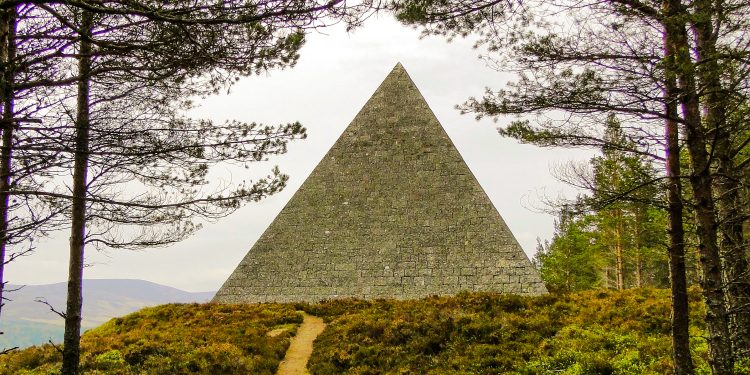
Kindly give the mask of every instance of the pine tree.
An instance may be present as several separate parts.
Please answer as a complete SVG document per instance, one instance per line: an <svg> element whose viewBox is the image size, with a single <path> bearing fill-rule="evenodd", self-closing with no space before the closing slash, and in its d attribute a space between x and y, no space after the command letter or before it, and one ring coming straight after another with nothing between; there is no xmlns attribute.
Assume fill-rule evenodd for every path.
<svg viewBox="0 0 750 375"><path fill-rule="evenodd" d="M507 89L487 92L483 98L470 100L460 108L483 117L513 114L543 114L561 109L571 116L559 121L545 117L535 124L519 121L502 130L502 134L522 139L535 138L538 145L583 146L601 145L601 116L615 113L637 129L635 142L650 154L660 156L652 150L662 145L669 161L667 174L670 181L670 256L674 306L686 306L682 232L679 176L676 162L679 158L679 132L683 132L690 165L689 175L702 270L702 287L706 304L712 370L718 374L730 373L735 356L732 349L745 345L738 336L729 334L727 301L738 300L725 285L721 255L733 248L720 249L718 239L722 224L713 216L722 201L716 199L711 156L727 152L726 134L736 131L720 120L731 115L719 98L747 94L747 79L727 80L727 67L733 66L746 73L748 66L741 56L746 56L748 43L747 2L707 1L689 3L679 0L666 0L662 3L622 0L606 2L549 2L543 0L521 4L478 0L464 3L402 0L392 4L402 22L423 25L427 33L456 36L477 32L490 53L488 57L499 67L520 72L518 80L509 84ZM675 345L675 371L681 374L693 373L687 342L687 325L672 322L682 330ZM736 332L742 332L739 321L734 318ZM724 208L725 217L738 217ZM741 270L743 262L732 262Z"/></svg>
<svg viewBox="0 0 750 375"><path fill-rule="evenodd" d="M66 320L62 373L77 374L78 366L84 248L89 244L114 248L137 248L167 245L185 238L201 226L195 220L220 218L249 202L258 200L283 188L287 178L275 169L267 178L251 183L244 182L212 191L207 178L211 166L224 161L243 165L285 152L287 142L304 136L306 130L298 123L269 126L235 121L221 124L186 118L180 114L190 106L189 97L213 93L245 75L291 66L297 61L305 29L325 25L321 20L328 14L344 20L357 12L333 2L296 1L283 4L272 2L98 2L78 1L61 3L37 2L33 8L64 26L52 36L68 42L56 51L55 65L69 76L23 81L29 87L56 87L61 93L58 102L48 108L48 114L59 119L38 128L35 141L44 146L40 153L57 155L51 173L34 177L46 179L45 189L10 190L9 195L53 199L70 208L71 238L67 310L61 314ZM59 186L55 174L73 170L72 186ZM75 118L65 124L66 116L73 111Z"/></svg>

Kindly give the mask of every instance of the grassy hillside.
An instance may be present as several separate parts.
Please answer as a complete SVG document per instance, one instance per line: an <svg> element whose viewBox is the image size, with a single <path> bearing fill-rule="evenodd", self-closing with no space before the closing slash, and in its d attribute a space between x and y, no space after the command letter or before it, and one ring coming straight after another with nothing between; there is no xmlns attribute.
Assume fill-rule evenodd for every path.
<svg viewBox="0 0 750 375"><path fill-rule="evenodd" d="M274 374L302 317L291 305L266 304L260 305L171 304L145 309L121 318L116 318L97 328L89 331L82 337L82 370L88 374ZM54 374L60 369L61 355L51 344L15 352L0 358L0 374ZM270 336L266 334L273 329L281 334Z"/></svg>
<svg viewBox="0 0 750 375"><path fill-rule="evenodd" d="M325 332L318 337L313 355L308 366L313 374L506 374L671 374L670 308L668 291L643 289L619 292L607 291L594 291L565 295L552 295L530 298L484 294L465 294L454 297L436 297L415 301L341 301L306 307L309 312L322 316L330 322ZM697 293L691 293L694 360L702 372L707 374L705 341L698 337L704 336L703 311Z"/></svg>
<svg viewBox="0 0 750 375"><path fill-rule="evenodd" d="M433 297L415 301L371 301L342 300L313 305L300 304L226 305L166 305L148 309L114 320L85 334L83 340L83 367L87 374L189 374L273 374L302 318L295 310L301 309L324 318L330 324L318 338L308 367L313 374L667 374L671 371L669 327L669 300L667 291L645 289L620 292L594 291L573 294L524 297L483 294L464 294L454 297ZM49 345L20 351L0 359L0 374L51 374L59 365L60 355ZM697 293L691 293L694 360L701 373L706 373L703 311ZM271 337L266 333L279 328L286 328L279 336Z"/></svg>

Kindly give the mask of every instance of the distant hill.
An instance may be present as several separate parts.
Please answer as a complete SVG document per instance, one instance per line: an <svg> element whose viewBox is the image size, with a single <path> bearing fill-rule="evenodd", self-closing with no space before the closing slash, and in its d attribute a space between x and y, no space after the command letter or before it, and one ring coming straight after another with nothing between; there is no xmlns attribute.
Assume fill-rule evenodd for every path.
<svg viewBox="0 0 750 375"><path fill-rule="evenodd" d="M216 292L188 292L155 283L142 280L114 279L90 279L84 281L84 304L82 325L84 330L95 327L113 318L137 311L145 307L169 303L208 302ZM45 343L49 341L62 342L63 320L45 305L35 301L42 298L59 311L65 311L66 283L57 283L41 285L28 285L6 295L11 300L6 302L0 320L0 330L6 333L0 336L0 348L18 346L23 347ZM6 290L13 290L20 287L16 285L8 285Z"/></svg>

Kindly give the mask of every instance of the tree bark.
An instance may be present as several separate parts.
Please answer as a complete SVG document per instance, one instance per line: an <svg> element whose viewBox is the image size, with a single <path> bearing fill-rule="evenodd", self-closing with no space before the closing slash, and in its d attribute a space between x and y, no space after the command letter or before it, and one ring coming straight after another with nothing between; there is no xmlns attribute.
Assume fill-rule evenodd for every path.
<svg viewBox="0 0 750 375"><path fill-rule="evenodd" d="M643 232L642 228L645 221L644 217L643 208L639 206L635 206L635 231L634 235L635 265L635 284L637 288L643 287L643 275L642 252L642 238Z"/></svg>
<svg viewBox="0 0 750 375"><path fill-rule="evenodd" d="M616 273L616 284L617 290L624 290L623 259L622 236L621 224L622 216L620 210L617 210L615 216L616 220L615 225L615 231L614 235L615 239Z"/></svg>
<svg viewBox="0 0 750 375"><path fill-rule="evenodd" d="M672 46L675 71L677 78L680 104L684 118L687 148L691 159L692 172L690 176L690 180L695 202L696 231L699 241L698 247L702 271L701 284L706 305L706 322L710 355L709 362L714 375L732 374L733 358L728 325L728 318L725 306L725 297L717 238L718 227L716 217L712 184L712 177L706 145L707 140L705 130L701 121L700 108L695 79L696 75L694 64L689 54L690 46L687 36L685 20L687 16L682 12L680 0L668 0L665 38L667 44Z"/></svg>
<svg viewBox="0 0 750 375"><path fill-rule="evenodd" d="M743 222L741 215L742 201L739 194L739 185L735 179L736 175L732 159L718 148L730 147L728 138L724 135L720 135L723 140L717 139L715 143L716 148L715 153L718 161L716 189L719 197L718 207L721 237L721 255L723 263L724 278L727 288L728 313L730 318L730 332L736 360L750 355L750 276L744 243Z"/></svg>
<svg viewBox="0 0 750 375"><path fill-rule="evenodd" d="M82 291L84 260L84 252L86 233L86 203L90 121L90 85L92 58L91 30L93 25L93 19L92 14L82 10L80 20L81 37L78 60L79 78L78 84L74 166L73 177L73 200L72 205L68 291L66 307L62 375L77 375L79 371L80 343L80 332L82 316Z"/></svg>
<svg viewBox="0 0 750 375"><path fill-rule="evenodd" d="M681 108L685 118L688 151L691 157L692 172L690 180L695 200L697 232L700 242L698 246L703 275L701 282L707 309L706 319L710 356L709 361L713 374L731 374L733 370L733 353L729 339L728 317L724 303L725 296L723 286L721 266L717 237L718 224L716 219L712 185L712 178L706 144L707 138L700 116L700 110L696 88L694 67L687 54L688 46L684 25L667 32L666 37L673 45L678 75Z"/></svg>
<svg viewBox="0 0 750 375"><path fill-rule="evenodd" d="M665 84L665 107L666 117L665 124L667 192L669 225L668 230L668 253L670 276L672 311L671 319L672 353L675 375L691 375L695 373L689 345L689 306L688 301L684 235L682 186L681 175L679 135L677 103L677 84L674 74L674 52L672 46L665 38L666 71Z"/></svg>
<svg viewBox="0 0 750 375"><path fill-rule="evenodd" d="M9 236L8 230L9 210L9 194L11 178L12 144L14 125L14 96L13 85L15 72L14 72L16 21L16 9L13 7L6 10L0 10L0 63L2 63L2 70L0 78L0 97L2 108L2 116L0 120L2 135L2 147L0 151L0 317L4 303L4 294L6 281L4 275L7 247Z"/></svg>
<svg viewBox="0 0 750 375"><path fill-rule="evenodd" d="M713 133L712 142L714 155L717 161L716 178L717 205L719 216L719 227L721 234L720 251L723 263L724 279L727 286L727 297L731 339L733 347L735 360L750 355L750 275L748 271L748 262L744 247L744 240L742 210L743 205L740 195L740 178L734 165L730 125L727 120L727 93L721 81L721 69L717 56L716 45L717 41L711 17L698 17L693 25L697 56L698 76L706 94L703 98L705 105L705 121L709 131ZM716 13L711 1L696 1L696 12L703 15Z"/></svg>
<svg viewBox="0 0 750 375"><path fill-rule="evenodd" d="M711 357L709 361L715 375L730 374L733 367L733 357L729 338L728 317L725 305L725 294L722 275L722 270L717 238L718 227L715 212L712 184L712 178L707 155L705 133L698 114L697 96L693 94L687 94L683 101L683 111L686 115L686 119L691 118L698 120L688 120L687 133L687 142L692 162L693 169L690 180L695 198L696 233L699 239L698 247L703 276L701 280L701 284L707 309L706 323L709 333L708 339Z"/></svg>

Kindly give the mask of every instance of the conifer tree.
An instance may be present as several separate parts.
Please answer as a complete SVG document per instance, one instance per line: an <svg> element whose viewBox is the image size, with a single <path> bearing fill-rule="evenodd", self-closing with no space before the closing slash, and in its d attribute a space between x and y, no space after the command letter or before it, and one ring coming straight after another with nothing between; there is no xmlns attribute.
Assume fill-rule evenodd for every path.
<svg viewBox="0 0 750 375"><path fill-rule="evenodd" d="M67 310L62 314L66 321L63 373L76 374L78 366L81 304L81 285L86 244L120 248L136 248L166 245L186 237L200 227L195 219L213 219L224 216L249 201L258 200L283 188L287 178L276 170L266 179L211 191L207 177L211 166L224 160L243 165L285 151L287 141L304 136L304 128L296 122L275 127L233 121L221 125L187 118L180 114L190 105L188 97L209 94L226 87L241 76L294 65L306 28L321 26L325 14L345 19L354 13L335 2L298 1L281 4L273 2L99 2L75 1L66 3L36 2L36 9L54 18L72 35L67 46L59 50L64 59L58 64L73 74L44 83L69 90L51 111L62 120L71 112L75 114L67 125L47 126L38 132L46 152L59 153L56 171L73 170L72 186L10 192L15 195L56 199L70 204L71 246Z"/></svg>
<svg viewBox="0 0 750 375"><path fill-rule="evenodd" d="M64 227L59 214L66 209L49 199L13 193L17 191L37 190L40 186L39 178L48 173L48 167L54 163L55 153L38 152L43 147L37 136L45 111L55 102L54 87L44 88L48 83L55 82L60 75L60 71L54 67L59 55L59 50L69 42L61 32L61 27L50 17L43 17L29 4L17 4L6 7L9 2L0 2L0 68L0 99L2 111L2 146L0 150L0 309L7 298L5 269L8 264L20 256L29 255L32 251L34 238L46 234L49 230Z"/></svg>
<svg viewBox="0 0 750 375"><path fill-rule="evenodd" d="M540 271L541 276L550 291L555 292L570 292L590 289L602 286L601 271L603 262L599 254L591 244L592 236L590 231L591 223L591 217L587 215L575 215L569 207L562 207L558 217L555 222L555 232L550 242L543 244L539 244L534 260Z"/></svg>
<svg viewBox="0 0 750 375"><path fill-rule="evenodd" d="M588 254L589 260L577 259L574 263L593 265L597 275L597 282L588 285L620 289L645 286L663 287L667 285L667 260L660 250L666 241L663 230L665 216L661 178L650 161L634 152L623 151L637 146L629 144L616 117L610 116L607 121L601 156L593 157L586 165L572 164L558 171L558 177L563 181L585 191L584 195L578 196L575 201L552 202L552 206L562 206L560 222L576 222L575 230L562 231L558 229L547 251L547 258L557 247L557 242L568 243L570 234L586 239L577 241L580 254ZM571 270L577 269L574 265Z"/></svg>
<svg viewBox="0 0 750 375"><path fill-rule="evenodd" d="M557 122L544 119L536 123L518 122L500 131L505 135L549 146L588 146L601 144L601 116L613 112L635 127L636 143L653 155L658 155L656 148L663 145L668 162L670 214L670 255L674 309L687 308L684 271L684 242L681 218L679 159L679 132L683 131L686 148L690 156L690 179L702 265L704 298L708 307L707 319L712 370L718 374L731 373L734 357L729 341L728 318L718 236L719 225L714 217L715 199L708 147L722 147L717 126L706 128L701 116L701 105L709 106L711 92L696 85L712 82L717 89L721 81L699 71L717 71L701 61L711 60L723 63L718 67L736 65L747 66L741 57L747 54L746 2L705 1L692 8L679 0L667 0L662 3L622 0L603 2L526 2L522 3L487 1L458 2L406 1L393 2L398 17L404 22L423 25L427 33L455 36L477 32L496 66L520 72L519 78L504 90L488 91L483 98L469 100L461 109L482 116L496 116L506 114L539 114L563 110L573 116ZM675 372L681 374L692 373L686 322L673 321L675 344ZM706 52L694 59L688 54L693 47ZM746 87L746 80L738 79L729 87ZM672 315L677 318L688 315L682 309ZM709 24L715 27L714 31L701 33ZM693 31L694 39L687 38L688 27ZM734 338L735 349L743 344ZM721 55L710 51L726 51Z"/></svg>

